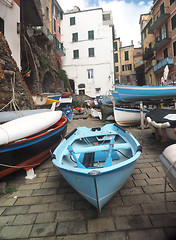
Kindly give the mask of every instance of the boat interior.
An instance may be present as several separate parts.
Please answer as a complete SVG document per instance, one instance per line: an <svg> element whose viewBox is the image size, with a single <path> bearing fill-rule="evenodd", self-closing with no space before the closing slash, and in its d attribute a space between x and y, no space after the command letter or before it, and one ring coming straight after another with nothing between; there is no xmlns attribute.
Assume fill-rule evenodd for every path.
<svg viewBox="0 0 176 240"><path fill-rule="evenodd" d="M62 164L80 168L100 168L112 166L120 163L132 157L134 153L133 153L131 145L125 141L122 137L118 135L111 134L109 135L104 135L85 137L80 138L75 140L72 144L68 146L68 150L66 156L65 154L62 160Z"/></svg>

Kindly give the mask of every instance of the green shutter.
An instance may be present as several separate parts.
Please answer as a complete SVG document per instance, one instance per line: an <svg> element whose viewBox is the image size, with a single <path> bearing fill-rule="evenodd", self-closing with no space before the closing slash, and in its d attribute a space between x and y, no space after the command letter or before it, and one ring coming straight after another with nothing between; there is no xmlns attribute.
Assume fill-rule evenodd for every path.
<svg viewBox="0 0 176 240"><path fill-rule="evenodd" d="M94 31L92 30L93 31L88 31L88 38L89 40L94 39Z"/></svg>
<svg viewBox="0 0 176 240"><path fill-rule="evenodd" d="M70 25L75 25L75 17L71 17L70 20Z"/></svg>
<svg viewBox="0 0 176 240"><path fill-rule="evenodd" d="M54 32L56 32L56 20L54 18Z"/></svg>
<svg viewBox="0 0 176 240"><path fill-rule="evenodd" d="M73 57L74 59L78 59L79 57L79 50L74 50L73 53Z"/></svg>
<svg viewBox="0 0 176 240"><path fill-rule="evenodd" d="M125 51L125 61L129 60L129 56L128 51Z"/></svg>
<svg viewBox="0 0 176 240"><path fill-rule="evenodd" d="M89 57L94 57L94 48L89 48Z"/></svg>

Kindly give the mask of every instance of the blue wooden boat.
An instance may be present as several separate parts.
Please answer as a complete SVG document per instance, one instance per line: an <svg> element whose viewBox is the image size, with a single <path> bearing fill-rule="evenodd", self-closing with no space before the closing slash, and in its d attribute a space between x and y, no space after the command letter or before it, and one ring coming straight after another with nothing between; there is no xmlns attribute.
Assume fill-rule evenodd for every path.
<svg viewBox="0 0 176 240"><path fill-rule="evenodd" d="M109 201L124 184L131 175L135 167L137 158L140 156L142 148L136 139L132 135L122 128L115 124L106 124L105 126L96 128L79 127L74 130L58 145L53 154L53 163L59 170L62 175L71 186L76 190L89 202L101 212L102 207Z"/></svg>
<svg viewBox="0 0 176 240"><path fill-rule="evenodd" d="M176 97L176 85L162 86L144 86L124 85L115 85L115 89L112 93L114 99L117 103L122 102L129 102L144 101L153 100L151 101L157 100L168 99L172 99Z"/></svg>

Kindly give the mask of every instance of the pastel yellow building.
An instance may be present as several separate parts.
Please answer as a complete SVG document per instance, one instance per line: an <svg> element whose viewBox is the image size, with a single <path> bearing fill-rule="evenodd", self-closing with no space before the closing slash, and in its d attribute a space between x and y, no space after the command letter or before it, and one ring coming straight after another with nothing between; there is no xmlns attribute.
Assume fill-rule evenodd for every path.
<svg viewBox="0 0 176 240"><path fill-rule="evenodd" d="M115 40L114 38L114 54L115 72L115 83L126 84L136 85L136 80L135 63L134 61L140 62L141 59L142 61L142 56L141 53L139 57L139 54L136 59L134 58L135 54L135 49L133 43L133 41L131 41L131 45L122 47L122 43L120 42L120 38L116 38ZM138 59L140 56L140 60Z"/></svg>
<svg viewBox="0 0 176 240"><path fill-rule="evenodd" d="M145 81L146 85L154 85L154 86L159 84L154 73L154 65L156 64L154 47L155 43L155 39L154 34L149 33L150 25L151 25L152 17L150 13L146 14L144 14L140 16L140 21L141 39L141 46L143 51L143 55L144 69Z"/></svg>

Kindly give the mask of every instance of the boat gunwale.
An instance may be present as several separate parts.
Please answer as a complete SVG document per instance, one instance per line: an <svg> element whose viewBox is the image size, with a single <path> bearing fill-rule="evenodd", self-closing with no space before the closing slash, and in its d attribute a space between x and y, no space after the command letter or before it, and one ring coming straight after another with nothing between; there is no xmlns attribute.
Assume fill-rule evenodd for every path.
<svg viewBox="0 0 176 240"><path fill-rule="evenodd" d="M73 166L68 165L64 166L63 161L62 163L63 156L68 154L68 149L66 148L60 153L58 158L53 160L54 165L61 169L66 169L69 171L78 172L86 174L93 170L101 170L101 173L112 171L113 169L117 169L122 167L137 160L141 153L139 145L140 146L141 146L137 140L135 139L133 135L126 130L125 129L125 132L123 128L118 126L115 124L109 124L112 126L114 125L118 130L122 132L126 135L123 139L127 144L129 141L127 143L127 137L128 139L130 135L130 141L133 141L135 145L136 149L136 152L134 152L134 148L130 142L129 145L132 152L132 157L127 159L122 162L118 163L114 165L103 168L81 168ZM64 139L55 150L54 153L55 156L59 154L56 153L61 150L65 145L70 145L76 140L80 138L79 132L77 131L73 131L73 132L69 137ZM80 128L85 128L90 130L91 132L91 128L83 127ZM76 136L76 135L78 135L77 139ZM75 129L78 130L79 128ZM91 136L95 136L95 133L94 135Z"/></svg>
<svg viewBox="0 0 176 240"><path fill-rule="evenodd" d="M31 145L36 144L36 143L44 140L54 135L63 130L64 127L66 127L66 123L68 123L68 122L67 118L62 116L60 120L45 130L41 131L40 134L36 134L32 136L31 136L21 139L15 141L7 144L1 145L0 146L0 153L11 150L25 147ZM57 126L53 128L52 128L53 126Z"/></svg>

